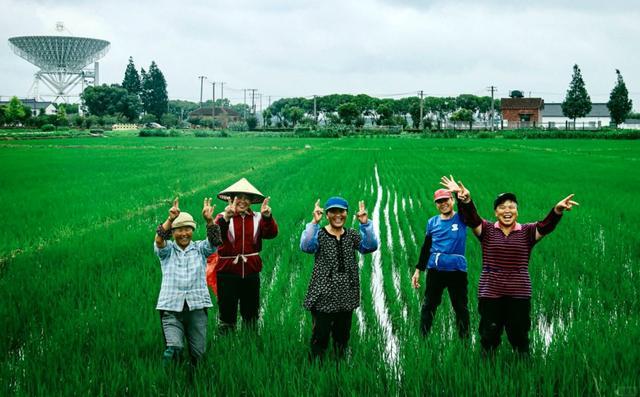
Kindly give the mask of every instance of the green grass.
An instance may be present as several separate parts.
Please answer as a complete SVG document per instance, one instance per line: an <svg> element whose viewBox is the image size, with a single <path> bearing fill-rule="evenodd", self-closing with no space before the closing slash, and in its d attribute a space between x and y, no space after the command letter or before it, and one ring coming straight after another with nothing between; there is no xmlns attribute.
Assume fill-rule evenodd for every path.
<svg viewBox="0 0 640 397"><path fill-rule="evenodd" d="M0 199L5 215L0 238L0 314L4 326L0 338L0 395L180 395L185 393L228 395L601 395L637 395L640 389L636 374L640 365L639 240L634 227L640 219L640 178L637 170L640 148L638 141L349 138L345 139L168 138L148 139L122 136L105 139L69 139L0 142ZM156 225L165 218L172 198L179 195L181 208L199 217L203 197L214 195L243 175L272 198L271 205L280 227L279 237L263 244L262 317L259 336L243 332L223 337L216 335L217 307L209 311L208 353L193 382L181 366L168 376L161 368L163 341L155 305L162 277L151 246ZM470 307L473 335L470 347L457 341L451 307L446 295L436 317L433 334L426 341L417 336L422 292L411 289L410 278L419 253L427 218L436 213L430 198L441 176L452 174L472 191L480 214L491 219L491 202L498 192L515 191L520 200L520 221L541 220L556 202L573 192L581 207L565 215L557 229L534 249L530 264L533 288L532 360L521 363L511 352L505 337L494 361L483 361L478 347L476 297L481 255L478 242L470 235L468 243ZM350 359L337 365L310 366L306 360L311 329L309 315L302 306L314 258L298 250L299 237L317 198L323 200L338 193L355 205L361 198L379 221L383 299L400 350L396 369L385 358L386 337L378 321L371 284L375 263L366 255L361 272L362 295L361 322L354 314ZM374 214L378 185L373 172L376 166L382 190L379 213ZM205 238L202 227L195 238ZM552 326L552 338L544 340Z"/></svg>

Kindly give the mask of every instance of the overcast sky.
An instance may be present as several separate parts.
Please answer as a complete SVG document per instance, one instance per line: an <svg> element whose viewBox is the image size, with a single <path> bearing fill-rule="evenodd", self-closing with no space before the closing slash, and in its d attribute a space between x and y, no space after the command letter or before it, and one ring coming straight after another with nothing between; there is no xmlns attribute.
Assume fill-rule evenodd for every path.
<svg viewBox="0 0 640 397"><path fill-rule="evenodd" d="M280 97L323 95L334 93L365 93L373 96L398 98L424 90L425 95L454 96L461 94L489 95L488 86L497 86L497 97L507 96L510 90L518 89L549 102L559 102L563 100L571 78L573 63L580 65L592 102L606 102L615 82L615 68L621 70L637 111L640 107L640 12L636 0L537 1L459 0L335 0L291 1L283 0L163 1L0 0L0 37L0 97L28 95L37 68L13 53L8 44L8 37L28 35L56 35L55 22L63 21L67 30L64 34L109 40L110 50L100 62L100 83L121 83L128 58L132 56L137 67L147 68L154 59L167 79L170 98L198 101L200 93L199 75L207 75L208 81L225 82L224 94L234 102L243 101L243 88L254 88L263 94L263 105ZM211 84L206 84L205 100L212 96Z"/></svg>

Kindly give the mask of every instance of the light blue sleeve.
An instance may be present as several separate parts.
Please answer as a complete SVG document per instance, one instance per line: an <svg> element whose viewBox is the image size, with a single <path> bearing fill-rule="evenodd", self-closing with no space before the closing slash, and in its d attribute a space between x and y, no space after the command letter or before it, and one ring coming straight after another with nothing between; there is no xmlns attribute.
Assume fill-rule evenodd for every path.
<svg viewBox="0 0 640 397"><path fill-rule="evenodd" d="M200 241L196 241L196 245L198 249L198 250L205 258L216 252L217 248L218 247L212 247L208 239L205 239Z"/></svg>
<svg viewBox="0 0 640 397"><path fill-rule="evenodd" d="M300 243L300 248L303 252L310 253L315 253L317 250L319 245L318 241L319 225L311 222L306 225L305 229L302 233Z"/></svg>
<svg viewBox="0 0 640 397"><path fill-rule="evenodd" d="M162 260L166 259L170 254L172 248L171 248L174 243L173 241L169 240L165 240L166 244L164 248L159 248L154 241L154 251L157 256Z"/></svg>
<svg viewBox="0 0 640 397"><path fill-rule="evenodd" d="M365 224L360 224L361 243L358 249L362 254L370 253L376 251L379 245L379 243L374 231L373 224L370 220Z"/></svg>

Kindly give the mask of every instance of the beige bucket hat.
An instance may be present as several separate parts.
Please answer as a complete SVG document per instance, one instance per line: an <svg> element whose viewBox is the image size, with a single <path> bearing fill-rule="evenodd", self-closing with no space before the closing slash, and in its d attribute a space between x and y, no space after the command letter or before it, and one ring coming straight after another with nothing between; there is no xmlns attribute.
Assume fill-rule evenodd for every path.
<svg viewBox="0 0 640 397"><path fill-rule="evenodd" d="M180 227L189 226L193 228L194 229L196 228L196 224L193 218L189 213L185 212L180 212L180 214L175 219L172 223L172 227L171 225L172 230Z"/></svg>
<svg viewBox="0 0 640 397"><path fill-rule="evenodd" d="M247 194L250 198L252 204L262 203L265 198L265 196L259 191L245 178L241 178L241 179L219 193L217 196L220 200L227 201L233 198L240 193Z"/></svg>

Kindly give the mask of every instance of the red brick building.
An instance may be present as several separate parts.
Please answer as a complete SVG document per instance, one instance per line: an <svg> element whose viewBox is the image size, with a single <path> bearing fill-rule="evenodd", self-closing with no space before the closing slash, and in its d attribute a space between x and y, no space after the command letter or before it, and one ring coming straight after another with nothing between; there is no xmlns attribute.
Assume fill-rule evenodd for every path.
<svg viewBox="0 0 640 397"><path fill-rule="evenodd" d="M542 110L544 107L544 100L541 98L501 98L501 106L502 118L511 126L520 126L539 125L542 121Z"/></svg>

